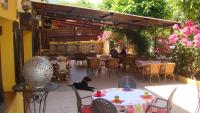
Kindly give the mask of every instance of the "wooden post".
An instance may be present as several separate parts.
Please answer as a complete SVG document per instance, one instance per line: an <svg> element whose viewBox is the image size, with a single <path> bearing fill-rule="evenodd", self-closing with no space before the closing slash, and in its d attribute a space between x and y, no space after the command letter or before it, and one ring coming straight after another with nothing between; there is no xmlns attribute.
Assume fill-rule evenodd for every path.
<svg viewBox="0 0 200 113"><path fill-rule="evenodd" d="M38 20L33 18L32 21L32 50L33 56L35 56L39 54L39 47L40 43L39 38L39 31L38 33L39 25L39 21Z"/></svg>
<svg viewBox="0 0 200 113"><path fill-rule="evenodd" d="M157 34L156 29L155 27L154 36L154 56L156 60L157 57Z"/></svg>
<svg viewBox="0 0 200 113"><path fill-rule="evenodd" d="M24 63L24 58L23 43L23 37L22 33L23 34L22 30L19 29L19 23L15 21L13 23L13 33L14 41L13 39L14 49L14 54L15 70L15 79L16 83L24 82L24 80L22 76L22 71Z"/></svg>

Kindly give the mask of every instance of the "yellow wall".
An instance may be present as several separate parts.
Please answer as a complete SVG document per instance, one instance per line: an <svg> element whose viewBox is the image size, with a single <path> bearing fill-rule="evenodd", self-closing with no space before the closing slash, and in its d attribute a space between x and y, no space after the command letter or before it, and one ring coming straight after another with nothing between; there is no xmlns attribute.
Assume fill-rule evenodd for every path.
<svg viewBox="0 0 200 113"><path fill-rule="evenodd" d="M2 79L4 92L13 92L12 88L15 84L15 80L14 59L13 37L12 26L14 20L17 20L16 16L17 8L17 3L20 3L21 0L8 0L8 10L2 8L0 4L0 26L2 26L3 30L3 35L0 35L0 41L1 57L2 75ZM11 99L10 99L8 107L6 109L6 113L24 113L23 102L23 98L21 94L17 93L15 93L13 98ZM25 59L27 59L31 56L28 48L31 46L25 46L26 49L24 50L25 54ZM29 41L25 40L25 43ZM25 44L23 45L27 45L29 44Z"/></svg>
<svg viewBox="0 0 200 113"><path fill-rule="evenodd" d="M24 63L26 63L31 57L32 59L32 32L30 31L24 31L23 34L24 48Z"/></svg>
<svg viewBox="0 0 200 113"><path fill-rule="evenodd" d="M23 100L22 102L23 98L22 95L18 93L9 92L4 95L5 99L3 100L5 100L5 104L6 108L4 113L23 113L24 112L23 105Z"/></svg>
<svg viewBox="0 0 200 113"><path fill-rule="evenodd" d="M23 98L21 94L17 93L15 96L14 100L12 101L12 105L11 105L9 110L8 113L24 113L23 104Z"/></svg>
<svg viewBox="0 0 200 113"><path fill-rule="evenodd" d="M17 6L17 0L8 0L8 9L3 9L0 4L0 17L1 17L11 20L16 20L16 16Z"/></svg>
<svg viewBox="0 0 200 113"><path fill-rule="evenodd" d="M14 55L13 40L12 25L12 21L1 18L0 21L0 25L2 26L3 30L3 36L2 34L0 41L1 39L1 59L2 69L2 73L3 87L5 92L8 91L12 91L12 86L15 85L15 78L14 61Z"/></svg>
<svg viewBox="0 0 200 113"><path fill-rule="evenodd" d="M3 18L0 17L0 26L2 26L3 31L3 35L0 36L1 59L2 75L3 86L4 92L12 92L12 88L15 84L15 79L14 60L14 56L13 39L12 24L13 22L14 21ZM6 111L9 111L6 113L23 113L23 100L21 95L17 93L11 102L11 106L10 104Z"/></svg>

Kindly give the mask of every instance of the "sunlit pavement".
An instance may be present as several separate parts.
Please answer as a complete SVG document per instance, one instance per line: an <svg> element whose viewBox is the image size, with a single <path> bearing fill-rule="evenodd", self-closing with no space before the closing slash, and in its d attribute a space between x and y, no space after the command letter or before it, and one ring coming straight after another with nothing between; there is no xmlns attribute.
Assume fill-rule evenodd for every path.
<svg viewBox="0 0 200 113"><path fill-rule="evenodd" d="M189 85L174 81L170 80L158 82L155 78L154 82L150 85L149 85L148 81L144 81L140 79L137 79L137 88L146 89L150 91L156 95L163 98L167 99L171 92L175 87L178 87L177 91L174 96L174 100L173 98L174 104L171 113L194 113L196 108L198 99L197 98L197 90L195 86ZM71 69L71 74L69 82L59 82L59 88L54 91L50 92L47 99L47 104L46 113L77 113L76 99L73 90L67 84L71 84L76 81L80 81L83 77L87 75L86 70L85 68L78 66L73 66L72 71ZM133 72L129 71L130 72L121 72L119 69L117 72L113 72L109 77L104 71L99 75L96 74L91 76L92 78L92 82L88 85L96 87L96 90L101 89L108 88L117 87L117 83L120 77L127 75L134 76ZM91 93L92 92L84 91L79 91L80 95L83 96L90 95ZM85 102L89 104L92 100L86 100Z"/></svg>

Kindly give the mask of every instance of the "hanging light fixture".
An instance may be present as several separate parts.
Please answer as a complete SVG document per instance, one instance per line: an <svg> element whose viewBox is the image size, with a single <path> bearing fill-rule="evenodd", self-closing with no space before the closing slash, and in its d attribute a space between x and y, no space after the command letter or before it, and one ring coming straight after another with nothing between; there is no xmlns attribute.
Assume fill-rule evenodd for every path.
<svg viewBox="0 0 200 113"><path fill-rule="evenodd" d="M31 0L22 0L21 2L22 8L25 12L29 11L31 7Z"/></svg>

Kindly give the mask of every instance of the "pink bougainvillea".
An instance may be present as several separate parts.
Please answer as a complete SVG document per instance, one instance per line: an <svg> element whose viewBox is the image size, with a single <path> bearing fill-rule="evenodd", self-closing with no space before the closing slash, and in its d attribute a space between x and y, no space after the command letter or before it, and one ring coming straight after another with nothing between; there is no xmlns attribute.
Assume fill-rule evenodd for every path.
<svg viewBox="0 0 200 113"><path fill-rule="evenodd" d="M199 47L200 49L200 33L199 33L195 36L194 37L194 45L195 47Z"/></svg>
<svg viewBox="0 0 200 113"><path fill-rule="evenodd" d="M174 34L170 35L168 39L170 40L168 41L170 45L180 44L187 47L193 47L200 48L200 26L196 25L191 21L186 21L185 23L181 25L181 27L177 24L174 25L173 28L175 31L179 31L178 32L174 32Z"/></svg>
<svg viewBox="0 0 200 113"><path fill-rule="evenodd" d="M98 36L98 40L104 41L104 40L108 39L111 33L108 31L103 31L103 33L99 35Z"/></svg>
<svg viewBox="0 0 200 113"><path fill-rule="evenodd" d="M176 30L180 29L179 25L177 24L176 23L173 27L174 30Z"/></svg>
<svg viewBox="0 0 200 113"><path fill-rule="evenodd" d="M176 43L177 39L177 35L175 34L171 34L173 35L170 35L169 39L169 43L172 44Z"/></svg>

